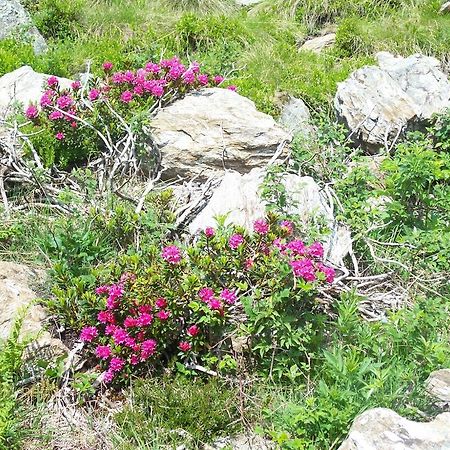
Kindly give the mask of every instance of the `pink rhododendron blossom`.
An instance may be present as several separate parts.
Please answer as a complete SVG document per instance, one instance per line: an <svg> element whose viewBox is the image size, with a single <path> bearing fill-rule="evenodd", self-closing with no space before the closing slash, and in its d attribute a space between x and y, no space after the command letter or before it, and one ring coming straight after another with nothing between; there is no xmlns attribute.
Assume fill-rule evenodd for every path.
<svg viewBox="0 0 450 450"><path fill-rule="evenodd" d="M100 311L97 316L98 321L105 324L108 323L113 324L115 323L115 319L114 314L110 311Z"/></svg>
<svg viewBox="0 0 450 450"><path fill-rule="evenodd" d="M113 335L114 343L117 345L124 344L128 337L129 338L130 337L128 333L123 329L119 327L116 327L116 328Z"/></svg>
<svg viewBox="0 0 450 450"><path fill-rule="evenodd" d="M99 345L96 349L96 356L101 359L107 359L110 357L112 352L110 347L109 345L103 346Z"/></svg>
<svg viewBox="0 0 450 450"><path fill-rule="evenodd" d="M138 320L138 326L143 327L147 326L151 324L153 320L153 316L151 314L147 313L143 313L138 317L137 322Z"/></svg>
<svg viewBox="0 0 450 450"><path fill-rule="evenodd" d="M108 384L112 382L115 376L115 375L114 371L110 370L108 370L103 373L103 382Z"/></svg>
<svg viewBox="0 0 450 450"><path fill-rule="evenodd" d="M95 289L95 293L98 295L103 295L101 294L109 293L109 286L105 285L100 285L102 286L99 286Z"/></svg>
<svg viewBox="0 0 450 450"><path fill-rule="evenodd" d="M112 79L113 83L118 84L124 83L125 81L124 74L120 72L117 72L112 75Z"/></svg>
<svg viewBox="0 0 450 450"><path fill-rule="evenodd" d="M46 94L45 94L41 97L40 102L41 107L44 107L52 105L52 97Z"/></svg>
<svg viewBox="0 0 450 450"><path fill-rule="evenodd" d="M284 252L286 248L286 246L283 242L282 239L278 238L273 241L273 246L277 248L282 252Z"/></svg>
<svg viewBox="0 0 450 450"><path fill-rule="evenodd" d="M251 269L254 265L254 260L252 259L247 259L244 266L246 270L247 270Z"/></svg>
<svg viewBox="0 0 450 450"><path fill-rule="evenodd" d="M215 234L215 229L211 227L207 227L204 232L207 238L210 238L214 236Z"/></svg>
<svg viewBox="0 0 450 450"><path fill-rule="evenodd" d="M130 357L130 364L134 366L138 364L140 361L140 359L138 355L134 354L133 353Z"/></svg>
<svg viewBox="0 0 450 450"><path fill-rule="evenodd" d="M280 222L280 227L286 234L290 235L293 233L294 227L292 222L287 220L284 220Z"/></svg>
<svg viewBox="0 0 450 450"><path fill-rule="evenodd" d="M199 74L198 77L198 82L201 84L199 85L206 86L208 83L208 75L206 74Z"/></svg>
<svg viewBox="0 0 450 450"><path fill-rule="evenodd" d="M324 249L321 243L319 242L315 242L307 248L307 254L312 257L314 257L323 258L324 254Z"/></svg>
<svg viewBox="0 0 450 450"><path fill-rule="evenodd" d="M50 76L47 80L47 85L51 87L57 86L59 83L59 81L57 77L55 76Z"/></svg>
<svg viewBox="0 0 450 450"><path fill-rule="evenodd" d="M110 324L105 327L105 334L108 335L113 336L116 331L118 327L117 326L113 324Z"/></svg>
<svg viewBox="0 0 450 450"><path fill-rule="evenodd" d="M135 74L132 71L128 70L124 73L123 77L126 82L131 83L133 82L135 78Z"/></svg>
<svg viewBox="0 0 450 450"><path fill-rule="evenodd" d="M162 309L166 308L168 303L167 303L166 299L162 298L158 298L155 302L155 306L161 309Z"/></svg>
<svg viewBox="0 0 450 450"><path fill-rule="evenodd" d="M201 289L200 290L198 294L200 298L203 302L207 302L213 298L214 296L214 292L212 289L205 287Z"/></svg>
<svg viewBox="0 0 450 450"><path fill-rule="evenodd" d="M144 89L142 85L138 85L134 87L133 92L136 96L142 96L144 93Z"/></svg>
<svg viewBox="0 0 450 450"><path fill-rule="evenodd" d="M319 263L318 263L317 267L320 272L323 272L326 278L326 280L328 283L332 283L334 281L335 275L335 270L331 267L323 265L325 264Z"/></svg>
<svg viewBox="0 0 450 450"><path fill-rule="evenodd" d="M78 80L76 80L71 83L71 88L75 91L79 90L80 88L81 90L82 85L80 81Z"/></svg>
<svg viewBox="0 0 450 450"><path fill-rule="evenodd" d="M145 67L145 69L149 72L156 74L160 72L161 68L159 65L152 62L148 62Z"/></svg>
<svg viewBox="0 0 450 450"><path fill-rule="evenodd" d="M72 98L71 97L67 95L63 95L58 98L56 102L58 107L61 109L66 109L70 107L74 102Z"/></svg>
<svg viewBox="0 0 450 450"><path fill-rule="evenodd" d="M254 231L259 234L264 235L268 233L269 231L269 224L263 219L259 219L254 222L253 227Z"/></svg>
<svg viewBox="0 0 450 450"><path fill-rule="evenodd" d="M90 101L94 101L98 99L100 95L100 91L97 89L91 89L88 95Z"/></svg>
<svg viewBox="0 0 450 450"><path fill-rule="evenodd" d="M113 372L117 372L122 370L125 364L125 361L121 358L117 357L113 357L110 362L109 369L110 370Z"/></svg>
<svg viewBox="0 0 450 450"><path fill-rule="evenodd" d="M77 128L78 124L77 126L77 122L73 121L72 121L70 125L71 125L72 128Z"/></svg>
<svg viewBox="0 0 450 450"><path fill-rule="evenodd" d="M220 310L222 307L222 303L219 299L212 297L214 298L209 299L208 301L208 305L210 309L215 310Z"/></svg>
<svg viewBox="0 0 450 450"><path fill-rule="evenodd" d="M193 337L197 336L200 332L200 328L196 325L191 325L187 330L187 334L192 337Z"/></svg>
<svg viewBox="0 0 450 450"><path fill-rule="evenodd" d="M58 111L54 111L50 113L48 117L49 117L49 119L53 121L54 120L62 119L64 116L62 112Z"/></svg>
<svg viewBox="0 0 450 450"><path fill-rule="evenodd" d="M129 103L131 102L133 98L133 94L131 91L127 90L122 93L120 99L123 103Z"/></svg>
<svg viewBox="0 0 450 450"><path fill-rule="evenodd" d="M134 338L130 337L127 337L124 343L127 347L134 348L136 345L136 340Z"/></svg>
<svg viewBox="0 0 450 450"><path fill-rule="evenodd" d="M287 244L287 249L291 251L293 255L304 255L306 251L306 247L302 240L293 240Z"/></svg>
<svg viewBox="0 0 450 450"><path fill-rule="evenodd" d="M38 108L34 105L29 105L26 110L25 112L25 116L29 119L31 120L37 118L39 114Z"/></svg>
<svg viewBox="0 0 450 450"><path fill-rule="evenodd" d="M62 140L65 138L65 134L63 132L59 132L55 134L55 137L56 139L61 141Z"/></svg>
<svg viewBox="0 0 450 450"><path fill-rule="evenodd" d="M148 358L155 353L157 346L157 342L153 339L149 339L142 342L141 347L141 358L144 360Z"/></svg>
<svg viewBox="0 0 450 450"><path fill-rule="evenodd" d="M191 345L189 342L185 341L181 341L180 343L179 341L178 347L181 351L186 352L190 350L192 346Z"/></svg>
<svg viewBox="0 0 450 450"><path fill-rule="evenodd" d="M241 245L243 244L244 240L243 236L239 234L235 234L231 236L229 240L229 244L230 248L235 249L236 249Z"/></svg>
<svg viewBox="0 0 450 450"><path fill-rule="evenodd" d="M162 252L162 258L166 261L171 264L176 264L180 262L181 260L181 254L180 249L176 246L172 245L164 248Z"/></svg>
<svg viewBox="0 0 450 450"><path fill-rule="evenodd" d="M235 92L237 91L237 86L233 85L230 85L226 88L229 90Z"/></svg>
<svg viewBox="0 0 450 450"><path fill-rule="evenodd" d="M127 316L124 321L124 327L129 328L135 327L138 326L138 321L136 318L129 316Z"/></svg>
<svg viewBox="0 0 450 450"><path fill-rule="evenodd" d="M191 64L190 68L195 74L199 73L200 69L200 65L197 61L193 61Z"/></svg>
<svg viewBox="0 0 450 450"><path fill-rule="evenodd" d="M112 70L113 66L113 63L108 61L105 61L102 66L104 70L104 71L108 72Z"/></svg>
<svg viewBox="0 0 450 450"><path fill-rule="evenodd" d="M80 334L80 339L84 342L92 342L98 335L98 331L96 327L92 326L88 326L83 328Z"/></svg>
<svg viewBox="0 0 450 450"><path fill-rule="evenodd" d="M228 304L234 304L237 298L236 293L228 289L223 289L220 295L221 299L222 299Z"/></svg>
<svg viewBox="0 0 450 450"><path fill-rule="evenodd" d="M290 262L290 265L296 277L300 277L307 281L314 281L316 278L314 265L312 261L308 259L301 260L295 260Z"/></svg>
<svg viewBox="0 0 450 450"><path fill-rule="evenodd" d="M191 70L187 70L187 71L183 73L182 77L185 84L193 84L195 81L195 75L193 71Z"/></svg>
<svg viewBox="0 0 450 450"><path fill-rule="evenodd" d="M161 320L167 320L170 316L171 315L170 311L162 310L155 315Z"/></svg>
<svg viewBox="0 0 450 450"><path fill-rule="evenodd" d="M216 85L220 85L224 80L224 77L220 75L217 75L213 77L213 80Z"/></svg>
<svg viewBox="0 0 450 450"><path fill-rule="evenodd" d="M138 308L139 313L143 314L147 314L151 313L152 309L152 306L150 305L140 305Z"/></svg>
<svg viewBox="0 0 450 450"><path fill-rule="evenodd" d="M108 309L115 309L117 306L117 300L123 296L124 290L123 286L120 284L115 284L109 287L109 295L107 301L107 305Z"/></svg>

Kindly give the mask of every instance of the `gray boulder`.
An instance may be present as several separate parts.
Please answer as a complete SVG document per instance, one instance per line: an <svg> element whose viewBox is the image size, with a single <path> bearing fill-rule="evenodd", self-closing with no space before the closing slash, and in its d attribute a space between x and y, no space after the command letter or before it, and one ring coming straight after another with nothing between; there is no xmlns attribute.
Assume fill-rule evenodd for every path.
<svg viewBox="0 0 450 450"><path fill-rule="evenodd" d="M191 177L200 175L204 178L225 169L232 169L242 173L249 172L252 168L262 166L271 159L280 144L290 141L292 137L268 115L258 111L252 101L232 91L218 88L209 88L190 94L159 111L151 121L150 132L161 153L166 178L181 176Z"/></svg>
<svg viewBox="0 0 450 450"><path fill-rule="evenodd" d="M441 369L431 373L425 384L427 390L429 394L437 400L438 406L445 408L450 408L450 369Z"/></svg>
<svg viewBox="0 0 450 450"><path fill-rule="evenodd" d="M265 174L263 169L254 169L250 173L243 175L236 172L227 172L206 206L189 225L189 231L193 234L210 226L216 226L216 216L227 215L226 224L233 224L245 227L248 231L252 231L254 221L265 216L266 212L266 204L260 194ZM317 219L323 220L331 232L324 244L326 259L337 267L343 266L343 258L350 252L352 244L350 230L338 224L334 217L332 209L328 202L326 195L311 177L303 177L293 174L287 174L282 181L287 193L290 214L296 215L306 227Z"/></svg>
<svg viewBox="0 0 450 450"><path fill-rule="evenodd" d="M406 58L394 56L386 52L377 53L378 66L368 66L355 71L346 81L339 83L334 104L339 119L344 122L352 133L354 139L374 150L384 146L388 146L398 138L400 134L407 130L423 125L435 113L441 112L450 106L450 83L440 66L440 62L434 58L417 54Z"/></svg>
<svg viewBox="0 0 450 450"><path fill-rule="evenodd" d="M389 409L381 408L375 408L365 412L355 419L348 436L338 450L450 450L450 413L444 413L437 416L433 421L426 423L421 423L408 420Z"/></svg>
<svg viewBox="0 0 450 450"><path fill-rule="evenodd" d="M18 104L22 107L26 106L31 102L39 102L44 90L43 86L50 75L35 72L30 66L24 66L14 71L6 74L0 78L0 115L4 115L11 111L14 106ZM71 80L64 78L59 78L60 85L65 88L70 88Z"/></svg>
<svg viewBox="0 0 450 450"><path fill-rule="evenodd" d="M310 134L313 130L311 125L309 124L311 116L308 108L302 100L291 96L288 101L283 105L279 119L279 123L287 130L291 133L294 134L300 133L306 135Z"/></svg>
<svg viewBox="0 0 450 450"><path fill-rule="evenodd" d="M32 23L30 16L18 0L0 0L0 39L4 39L10 37L16 38L22 34L23 40L30 40L37 55L43 52L47 49L46 42L35 26Z"/></svg>

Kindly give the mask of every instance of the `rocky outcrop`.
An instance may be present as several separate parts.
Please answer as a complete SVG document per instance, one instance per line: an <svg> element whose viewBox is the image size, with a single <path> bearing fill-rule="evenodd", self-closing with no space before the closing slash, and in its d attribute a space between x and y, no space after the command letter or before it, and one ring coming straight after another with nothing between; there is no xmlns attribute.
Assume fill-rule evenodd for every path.
<svg viewBox="0 0 450 450"><path fill-rule="evenodd" d="M192 177L200 175L204 178L216 172L231 169L244 173L261 166L271 159L280 143L291 141L291 136L268 115L258 111L252 101L232 91L218 88L209 88L190 94L159 111L151 122L150 132L161 152L163 166L165 170L164 177L169 178L180 176Z"/></svg>
<svg viewBox="0 0 450 450"><path fill-rule="evenodd" d="M18 0L0 0L0 39L4 39L10 37L14 37L15 39L22 34L25 39L32 42L35 53L38 54L44 52L47 48L46 42L35 26L32 23L30 16Z"/></svg>
<svg viewBox="0 0 450 450"><path fill-rule="evenodd" d="M450 106L450 83L440 66L440 62L434 58L417 54L406 58L394 56L386 52L377 54L378 66L372 66L364 67L356 71L345 81L339 84L335 98L335 108L339 119L344 122L352 133L354 139L365 145L370 149L375 149L389 144L396 140L401 133L410 128L414 128L426 122L434 113L438 113Z"/></svg>
<svg viewBox="0 0 450 450"><path fill-rule="evenodd" d="M450 450L450 413L444 413L437 416L433 421L426 423L421 423L408 420L389 409L381 408L377 408L366 411L356 418L350 430L348 437L338 449L340 450Z"/></svg>
<svg viewBox="0 0 450 450"><path fill-rule="evenodd" d="M288 132L295 135L299 133L304 135L308 135L313 132L313 127L309 124L311 117L309 110L305 103L300 99L291 96L288 101L282 106L279 122Z"/></svg>
<svg viewBox="0 0 450 450"><path fill-rule="evenodd" d="M47 315L42 307L34 302L38 296L32 283L37 283L43 280L43 274L26 266L10 262L0 262L0 339L6 339L9 335L16 319L21 313L25 313L20 335L24 338L33 337L38 337L37 341L33 343L29 350L33 352L40 351L45 348L49 348L54 352L61 353L66 350L61 341L51 337L50 333L44 330L43 325Z"/></svg>
<svg viewBox="0 0 450 450"><path fill-rule="evenodd" d="M299 51L310 51L316 53L320 53L325 49L332 46L336 40L336 33L328 33L328 34L310 39L303 43L303 44L299 49Z"/></svg>
<svg viewBox="0 0 450 450"><path fill-rule="evenodd" d="M425 384L427 392L436 399L438 406L442 408L450 409L450 369L441 369L431 373Z"/></svg>
<svg viewBox="0 0 450 450"><path fill-rule="evenodd" d="M18 103L25 106L32 102L39 102L44 89L44 84L50 75L35 72L30 66L24 66L1 77L0 78L0 114L3 115L12 110L14 106ZM59 78L61 86L67 88L70 86L71 80L63 78Z"/></svg>
<svg viewBox="0 0 450 450"><path fill-rule="evenodd" d="M233 224L243 226L250 232L255 220L265 216L266 210L266 204L260 195L261 189L265 174L263 170L255 169L244 176L236 172L227 172L221 183L214 192L207 205L189 225L189 229L192 234L207 227L216 225L215 216L227 215L226 224ZM282 180L288 199L289 213L297 216L306 227L320 217L328 226L331 232L324 246L326 259L338 267L343 265L343 259L351 249L352 242L349 230L339 225L334 218L332 209L328 203L325 195L311 177L303 177L293 174L288 174Z"/></svg>

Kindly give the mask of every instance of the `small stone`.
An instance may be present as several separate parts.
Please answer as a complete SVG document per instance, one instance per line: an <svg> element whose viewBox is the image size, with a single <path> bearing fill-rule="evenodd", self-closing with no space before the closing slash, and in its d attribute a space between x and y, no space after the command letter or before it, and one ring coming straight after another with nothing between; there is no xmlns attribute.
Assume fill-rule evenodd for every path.
<svg viewBox="0 0 450 450"><path fill-rule="evenodd" d="M450 13L450 1L446 2L440 7L439 13L443 14L446 13Z"/></svg>
<svg viewBox="0 0 450 450"><path fill-rule="evenodd" d="M336 33L330 33L322 36L317 37L307 40L299 49L299 51L310 51L316 53L320 53L325 49L331 46L335 43L336 39Z"/></svg>

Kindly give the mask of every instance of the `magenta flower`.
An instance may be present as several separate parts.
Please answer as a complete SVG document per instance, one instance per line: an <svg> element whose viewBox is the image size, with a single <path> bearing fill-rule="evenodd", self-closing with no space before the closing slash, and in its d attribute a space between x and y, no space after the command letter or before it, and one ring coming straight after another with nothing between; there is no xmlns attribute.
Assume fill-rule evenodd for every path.
<svg viewBox="0 0 450 450"><path fill-rule="evenodd" d="M170 311L162 310L155 315L161 320L166 320L171 316Z"/></svg>
<svg viewBox="0 0 450 450"><path fill-rule="evenodd" d="M321 263L319 263L318 266L318 270L324 274L328 283L332 283L334 281L335 275L335 270L331 267L326 266Z"/></svg>
<svg viewBox="0 0 450 450"><path fill-rule="evenodd" d="M136 318L129 316L127 316L124 321L124 327L126 328L130 328L138 326L138 321Z"/></svg>
<svg viewBox="0 0 450 450"><path fill-rule="evenodd" d="M156 350L157 346L157 342L153 339L149 339L142 342L141 347L141 359L144 360L148 358L152 355L153 355Z"/></svg>
<svg viewBox="0 0 450 450"><path fill-rule="evenodd" d="M123 295L124 291L123 286L120 284L115 284L109 287L109 295L107 299L107 305L108 309L115 309L117 306L117 300Z"/></svg>
<svg viewBox="0 0 450 450"><path fill-rule="evenodd" d="M147 313L142 313L138 318L138 326L142 327L147 326L151 324L153 320L153 316L151 314Z"/></svg>
<svg viewBox="0 0 450 450"><path fill-rule="evenodd" d="M152 62L148 62L145 67L146 71L156 74L160 72L161 69L159 65Z"/></svg>
<svg viewBox="0 0 450 450"><path fill-rule="evenodd" d="M95 290L95 292L97 295L101 295L109 292L109 286L105 285L100 285L102 286L98 286Z"/></svg>
<svg viewBox="0 0 450 450"><path fill-rule="evenodd" d="M113 83L117 84L121 84L121 83L125 82L124 74L120 72L117 72L113 74L112 79Z"/></svg>
<svg viewBox="0 0 450 450"><path fill-rule="evenodd" d="M128 333L123 329L119 327L116 327L114 332L113 335L114 343L117 345L124 344L129 337L130 337Z"/></svg>
<svg viewBox="0 0 450 450"><path fill-rule="evenodd" d="M113 372L118 372L122 370L125 364L125 361L121 358L117 357L113 357L110 362L109 369L110 370Z"/></svg>
<svg viewBox="0 0 450 450"><path fill-rule="evenodd" d="M133 92L135 95L139 97L143 95L144 93L144 89L142 85L138 85L134 87Z"/></svg>
<svg viewBox="0 0 450 450"><path fill-rule="evenodd" d="M98 99L100 95L100 91L96 89L91 89L88 95L88 97L90 101L94 101Z"/></svg>
<svg viewBox="0 0 450 450"><path fill-rule="evenodd" d="M278 238L273 241L273 246L277 248L282 252L286 249L286 246L280 238Z"/></svg>
<svg viewBox="0 0 450 450"><path fill-rule="evenodd" d="M208 303L209 308L213 310L220 310L222 307L222 303L220 300L213 297L214 298L209 299L207 303Z"/></svg>
<svg viewBox="0 0 450 450"><path fill-rule="evenodd" d="M163 309L167 307L167 301L163 298L158 298L155 302L155 306L161 309Z"/></svg>
<svg viewBox="0 0 450 450"><path fill-rule="evenodd" d="M115 319L114 314L110 311L100 311L97 316L98 321L102 323L111 323L111 324L115 323Z"/></svg>
<svg viewBox="0 0 450 450"><path fill-rule="evenodd" d="M113 66L112 62L106 61L105 61L102 66L104 71L107 72L111 71L113 67Z"/></svg>
<svg viewBox="0 0 450 450"><path fill-rule="evenodd" d="M63 132L59 132L55 134L55 138L60 141L64 139L65 138L65 134Z"/></svg>
<svg viewBox="0 0 450 450"><path fill-rule="evenodd" d="M200 328L196 325L191 325L187 330L187 334L192 337L193 337L197 336L200 332Z"/></svg>
<svg viewBox="0 0 450 450"><path fill-rule="evenodd" d="M234 304L237 298L236 294L235 292L228 289L223 289L220 295L221 298L228 304Z"/></svg>
<svg viewBox="0 0 450 450"><path fill-rule="evenodd" d="M53 111L48 115L49 119L53 121L54 120L62 119L64 116L62 112L58 111Z"/></svg>
<svg viewBox="0 0 450 450"><path fill-rule="evenodd" d="M235 234L231 236L229 240L229 244L230 248L235 249L236 249L241 245L243 244L244 240L243 236L239 234Z"/></svg>
<svg viewBox="0 0 450 450"><path fill-rule="evenodd" d="M220 85L224 80L224 77L220 75L217 75L213 77L213 80L216 85Z"/></svg>
<svg viewBox="0 0 450 450"><path fill-rule="evenodd" d="M112 382L115 376L115 374L112 370L108 370L103 373L103 382L108 384Z"/></svg>
<svg viewBox="0 0 450 450"><path fill-rule="evenodd" d="M131 91L127 90L122 93L120 98L123 103L129 103L131 102L133 98L133 94Z"/></svg>
<svg viewBox="0 0 450 450"><path fill-rule="evenodd" d="M98 336L98 332L97 328L93 326L88 326L90 327L84 327L81 332L80 335L80 340L84 342L91 342Z"/></svg>
<svg viewBox="0 0 450 450"><path fill-rule="evenodd" d="M138 307L138 309L139 313L143 314L147 314L151 313L152 309L152 306L150 305L142 305Z"/></svg>
<svg viewBox="0 0 450 450"><path fill-rule="evenodd" d="M287 220L284 220L280 222L280 227L286 234L291 235L293 232L294 227L292 222Z"/></svg>
<svg viewBox="0 0 450 450"><path fill-rule="evenodd" d="M55 76L50 76L47 80L47 85L51 87L56 86L59 84L59 81L57 77Z"/></svg>
<svg viewBox="0 0 450 450"><path fill-rule="evenodd" d="M259 219L254 222L253 227L254 231L259 234L264 235L268 233L269 231L269 224L263 219Z"/></svg>
<svg viewBox="0 0 450 450"><path fill-rule="evenodd" d="M71 125L72 128L77 128L78 124L77 126L77 122L73 121L72 121L70 125Z"/></svg>
<svg viewBox="0 0 450 450"><path fill-rule="evenodd" d="M181 252L180 250L177 246L173 245L172 246L168 246L164 248L161 255L163 259L167 262L171 264L178 264L181 260Z"/></svg>
<svg viewBox="0 0 450 450"><path fill-rule="evenodd" d="M188 70L184 73L183 73L182 77L185 84L190 85L194 83L195 81L195 75L193 71L192 70Z"/></svg>
<svg viewBox="0 0 450 450"><path fill-rule="evenodd" d="M58 98L56 102L58 107L61 109L66 109L70 107L74 102L72 98L71 97L67 95L63 95Z"/></svg>
<svg viewBox="0 0 450 450"><path fill-rule="evenodd" d="M130 364L134 366L138 364L140 361L139 356L135 354L132 354L130 357Z"/></svg>
<svg viewBox="0 0 450 450"><path fill-rule="evenodd" d="M304 255L306 252L306 248L304 243L300 240L294 240L287 244L286 248L292 252L292 254L297 255Z"/></svg>
<svg viewBox="0 0 450 450"><path fill-rule="evenodd" d="M178 345L178 347L181 351L186 352L190 350L192 346L191 345L189 342L185 341L181 341Z"/></svg>
<svg viewBox="0 0 450 450"><path fill-rule="evenodd" d="M206 287L201 289L200 290L198 294L200 298L203 302L207 302L212 299L214 295L214 291L211 289Z"/></svg>
<svg viewBox="0 0 450 450"><path fill-rule="evenodd" d="M200 85L205 86L208 84L208 75L206 74L199 74L198 76L198 80L200 84Z"/></svg>
<svg viewBox="0 0 450 450"><path fill-rule="evenodd" d="M79 80L75 80L75 81L71 83L71 88L75 91L80 90L82 86L80 81Z"/></svg>
<svg viewBox="0 0 450 450"><path fill-rule="evenodd" d="M233 85L230 85L226 88L229 90L235 92L237 91L237 86Z"/></svg>
<svg viewBox="0 0 450 450"><path fill-rule="evenodd" d="M107 359L110 357L112 352L110 347L109 345L103 346L99 345L96 349L96 356L101 359Z"/></svg>
<svg viewBox="0 0 450 450"><path fill-rule="evenodd" d="M45 94L41 97L40 101L40 105L43 107L49 106L52 105L52 97L46 94Z"/></svg>
<svg viewBox="0 0 450 450"><path fill-rule="evenodd" d="M110 324L105 327L105 334L109 336L115 335L114 334L118 328L117 326L113 324Z"/></svg>
<svg viewBox="0 0 450 450"><path fill-rule="evenodd" d="M29 105L26 110L25 112L25 116L29 119L31 120L37 118L39 114L38 108L34 105Z"/></svg>
<svg viewBox="0 0 450 450"><path fill-rule="evenodd" d="M207 227L204 232L207 238L210 238L214 236L215 234L215 229L211 227Z"/></svg>
<svg viewBox="0 0 450 450"><path fill-rule="evenodd" d="M324 254L324 249L321 243L319 242L315 242L307 248L307 254L312 257L323 258Z"/></svg>
<svg viewBox="0 0 450 450"><path fill-rule="evenodd" d="M295 277L300 277L307 281L312 281L316 280L315 269L312 261L308 259L304 259L302 260L294 260L289 263L293 271Z"/></svg>

